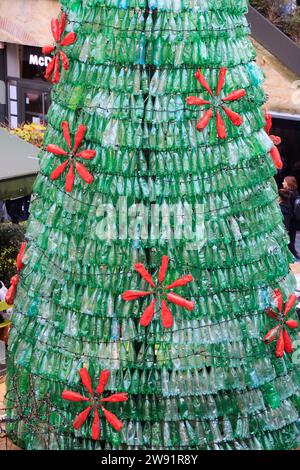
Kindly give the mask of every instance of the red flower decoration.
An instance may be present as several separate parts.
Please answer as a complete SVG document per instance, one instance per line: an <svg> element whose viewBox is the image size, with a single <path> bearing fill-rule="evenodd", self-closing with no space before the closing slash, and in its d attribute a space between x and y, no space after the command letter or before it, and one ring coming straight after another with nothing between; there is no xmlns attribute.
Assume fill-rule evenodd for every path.
<svg viewBox="0 0 300 470"><path fill-rule="evenodd" d="M94 411L94 417L92 427L92 440L100 440L100 429L99 408L100 408L110 425L119 433L123 426L121 421L111 412L107 410L103 407L102 403L107 402L109 403L124 402L128 400L127 393L116 393L106 397L102 397L102 395L109 379L110 371L106 370L102 370L97 388L94 394L90 376L86 368L82 368L79 372L81 380L90 397L86 397L76 392L65 390L62 393L62 399L74 402L87 402L89 406L76 417L73 423L73 427L77 430L84 424L92 410Z"/></svg>
<svg viewBox="0 0 300 470"><path fill-rule="evenodd" d="M10 281L10 286L6 294L5 298L5 302L9 305L13 305L15 295L17 287L19 283L20 278L19 277L19 272L24 268L23 259L24 254L26 246L26 242L22 242L19 252L16 259L17 270L17 274L12 277Z"/></svg>
<svg viewBox="0 0 300 470"><path fill-rule="evenodd" d="M290 329L298 328L298 321L294 320L286 320L286 317L293 307L297 299L296 294L291 294L283 309L283 300L281 291L277 288L274 292L275 297L277 301L277 311L269 307L266 310L266 312L270 317L278 322L278 325L270 330L262 340L269 344L270 343L277 339L276 352L276 357L282 358L284 354L284 350L287 353L293 353L293 348L291 339L286 329L287 326Z"/></svg>
<svg viewBox="0 0 300 470"><path fill-rule="evenodd" d="M84 159L90 159L94 158L96 154L96 150L83 150L77 153L77 151L83 140L86 132L86 126L80 124L77 130L75 136L73 150L72 148L68 122L64 121L62 124L62 128L65 140L70 151L66 151L57 145L53 144L49 144L47 147L47 151L58 156L68 156L68 158L51 173L51 179L54 180L58 179L64 172L69 165L69 170L67 174L65 188L67 192L71 192L73 188L75 177L74 168L81 178L88 184L93 183L93 177L85 167L84 165L76 160L77 157Z"/></svg>
<svg viewBox="0 0 300 470"><path fill-rule="evenodd" d="M272 135L270 134L272 126L272 116L266 111L265 110L265 114L266 124L265 129L270 138L273 142L274 146L272 148L270 152L270 154L275 165L277 169L281 169L283 168L283 164L280 153L277 147L277 146L281 144L281 138L278 136Z"/></svg>
<svg viewBox="0 0 300 470"><path fill-rule="evenodd" d="M63 12L60 17L60 20L53 18L51 21L51 28L53 36L55 43L54 45L48 45L44 46L42 50L43 54L47 55L53 53L53 57L46 69L45 76L47 80L52 76L52 83L58 83L60 79L60 62L61 60L64 69L67 70L69 69L69 62L68 58L65 53L61 49L61 47L68 46L72 44L76 41L77 37L75 33L71 32L67 33L62 40L62 36L65 30L67 17L65 13Z"/></svg>
<svg viewBox="0 0 300 470"><path fill-rule="evenodd" d="M122 294L122 298L126 301L130 301L142 297L152 295L156 296L145 310L140 320L140 325L145 327L149 325L153 318L157 298L160 298L161 302L161 307L162 323L165 328L171 328L173 324L173 316L167 305L165 298L175 304L183 307L191 311L194 309L194 302L186 300L186 299L172 292L167 293L166 291L177 287L183 286L193 281L192 275L188 274L178 279L171 284L166 286L162 286L168 268L169 258L168 256L162 256L162 262L158 276L158 284L155 284L152 277L143 264L139 263L135 265L135 269L142 277L154 289L150 291L127 291Z"/></svg>
<svg viewBox="0 0 300 470"><path fill-rule="evenodd" d="M246 90L241 89L234 91L225 97L220 99L220 94L224 85L226 76L227 68L223 67L220 70L219 78L216 95L214 95L204 76L199 69L194 76L206 91L207 90L212 99L210 100L206 100L193 96L188 97L185 102L189 105L195 105L202 106L209 105L210 107L205 113L196 125L196 130L201 131L206 127L211 119L215 114L216 120L217 134L219 139L225 139L227 135L225 125L221 115L220 110L222 109L235 126L239 126L242 124L243 120L240 115L226 107L224 104L226 102L238 100L246 95Z"/></svg>

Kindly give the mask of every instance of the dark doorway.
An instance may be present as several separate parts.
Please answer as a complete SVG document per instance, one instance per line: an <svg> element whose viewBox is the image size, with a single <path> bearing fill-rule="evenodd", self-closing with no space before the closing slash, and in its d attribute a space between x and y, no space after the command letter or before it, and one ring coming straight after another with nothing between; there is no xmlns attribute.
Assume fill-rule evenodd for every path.
<svg viewBox="0 0 300 470"><path fill-rule="evenodd" d="M273 126L271 132L274 135L278 135L283 140L279 148L284 165L283 169L279 171L276 177L277 184L281 187L283 179L287 176L295 176L298 182L298 187L300 188L300 120L273 118Z"/></svg>
<svg viewBox="0 0 300 470"><path fill-rule="evenodd" d="M50 96L51 88L48 84L43 82L39 80L20 80L20 91L21 113L21 121L29 123L33 122L42 124L46 123L46 115L48 111L50 104Z"/></svg>
<svg viewBox="0 0 300 470"><path fill-rule="evenodd" d="M4 48L0 49L0 123L6 123L6 84L5 86L6 80L6 51Z"/></svg>

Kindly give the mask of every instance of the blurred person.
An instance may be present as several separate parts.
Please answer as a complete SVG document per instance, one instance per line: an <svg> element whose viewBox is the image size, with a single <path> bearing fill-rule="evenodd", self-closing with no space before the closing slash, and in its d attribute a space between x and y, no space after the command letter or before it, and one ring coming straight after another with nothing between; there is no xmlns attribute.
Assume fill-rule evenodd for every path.
<svg viewBox="0 0 300 470"><path fill-rule="evenodd" d="M7 212L5 202L6 201L0 200L0 222L6 222L10 220L10 218Z"/></svg>
<svg viewBox="0 0 300 470"><path fill-rule="evenodd" d="M5 202L7 212L12 222L12 223L17 224L20 222L25 221L28 219L29 215L29 207L30 203L31 195L26 195L28 196L24 196L7 200Z"/></svg>
<svg viewBox="0 0 300 470"><path fill-rule="evenodd" d="M293 212L291 203L290 199L290 195L289 191L285 189L281 189L280 191L279 189L279 204L283 217L283 221L286 229L288 233L290 232L291 220L292 220Z"/></svg>
<svg viewBox="0 0 300 470"><path fill-rule="evenodd" d="M296 178L293 176L288 176L284 178L283 185L283 189L289 192L290 198L290 202L292 210L292 217L291 217L289 233L290 241L289 248L291 252L295 257L295 258L300 259L300 257L296 250L295 244L296 238L297 228L297 224L300 219L300 195L298 191L298 186Z"/></svg>

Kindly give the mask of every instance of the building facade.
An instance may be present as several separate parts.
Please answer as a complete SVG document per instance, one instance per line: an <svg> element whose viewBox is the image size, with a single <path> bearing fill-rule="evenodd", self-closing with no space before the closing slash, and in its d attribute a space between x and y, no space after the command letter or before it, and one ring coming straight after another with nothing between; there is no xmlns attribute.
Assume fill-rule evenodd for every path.
<svg viewBox="0 0 300 470"><path fill-rule="evenodd" d="M13 128L24 122L44 123L50 102L51 84L44 79L45 68L50 59L42 54L42 46L52 41L50 30L50 24L51 18L57 16L59 9L59 2L55 0L1 0L0 6L0 121Z"/></svg>

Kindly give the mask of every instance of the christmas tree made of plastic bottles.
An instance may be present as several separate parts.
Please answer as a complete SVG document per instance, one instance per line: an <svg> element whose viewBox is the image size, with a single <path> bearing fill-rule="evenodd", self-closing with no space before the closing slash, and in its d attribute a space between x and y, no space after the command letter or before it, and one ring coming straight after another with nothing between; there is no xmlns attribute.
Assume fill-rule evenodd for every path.
<svg viewBox="0 0 300 470"><path fill-rule="evenodd" d="M43 50L52 57L45 74L54 84L44 144L40 154L40 172L36 180L26 238L18 259L18 273L12 281L10 296L14 296L14 314L10 334L7 391L7 430L12 439L26 449L295 449L299 412L299 369L291 351L296 329L293 306L294 277L289 273L290 256L273 178L280 155L265 130L263 75L255 62L255 51L249 37L246 0L62 0L62 13L52 23L54 42ZM162 219L158 225L159 236L154 237L150 218L152 205L192 207L192 225L199 215L206 240L191 243L184 237L169 237ZM130 208L143 206L148 212L150 230L145 234L138 223L132 233L119 220L121 208L108 238L102 236L108 209L117 207L121 200ZM172 217L171 232L175 232L178 224Z"/></svg>

